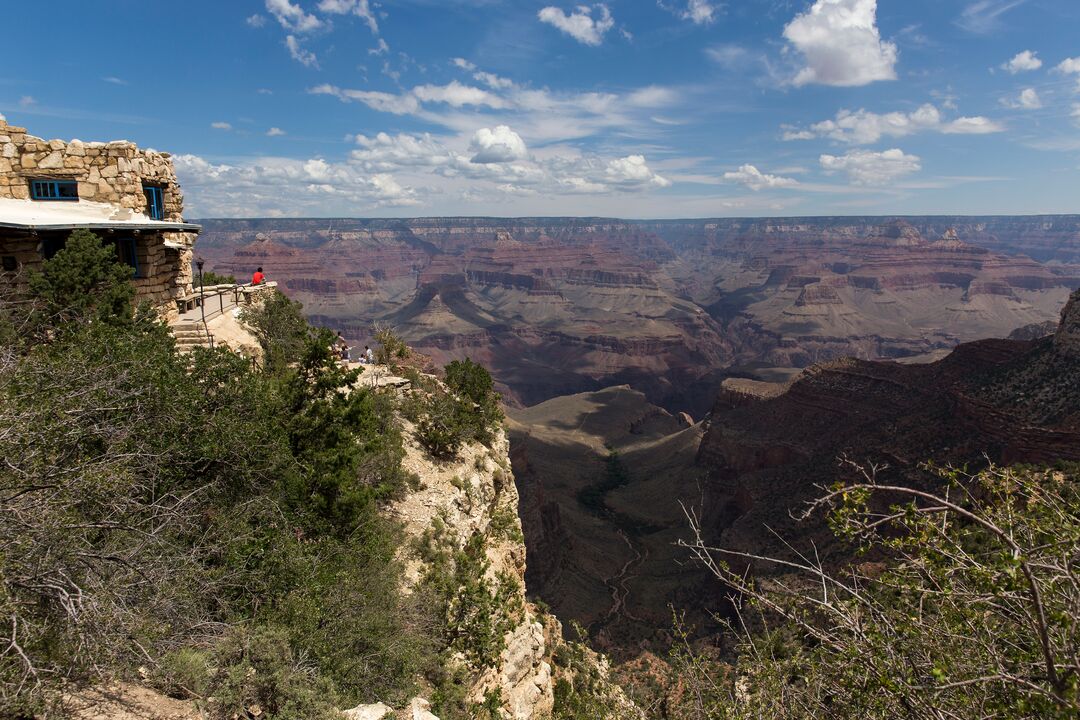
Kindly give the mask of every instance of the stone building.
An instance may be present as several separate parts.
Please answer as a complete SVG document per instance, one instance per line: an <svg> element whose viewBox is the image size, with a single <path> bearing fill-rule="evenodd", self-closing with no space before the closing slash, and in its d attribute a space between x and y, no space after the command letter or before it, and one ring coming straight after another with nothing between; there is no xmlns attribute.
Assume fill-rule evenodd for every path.
<svg viewBox="0 0 1080 720"><path fill-rule="evenodd" d="M24 289L28 271L60 251L73 229L90 229L115 248L119 260L133 266L137 302L149 301L169 320L192 295L191 256L199 226L182 221L183 200L169 153L141 149L129 141L97 142L46 140L27 134L25 128L11 126L0 114L0 290Z"/></svg>

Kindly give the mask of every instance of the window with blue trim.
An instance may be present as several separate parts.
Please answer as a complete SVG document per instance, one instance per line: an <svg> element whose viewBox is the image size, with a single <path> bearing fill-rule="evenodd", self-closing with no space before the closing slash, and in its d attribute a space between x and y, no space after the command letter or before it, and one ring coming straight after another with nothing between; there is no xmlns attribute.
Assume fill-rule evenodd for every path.
<svg viewBox="0 0 1080 720"><path fill-rule="evenodd" d="M134 277L138 278L143 276L138 260L136 238L132 237L119 237L112 240L118 260L134 269Z"/></svg>
<svg viewBox="0 0 1080 720"><path fill-rule="evenodd" d="M76 181L72 180L42 179L32 179L30 183L30 192L32 200L53 201L78 201L78 185Z"/></svg>
<svg viewBox="0 0 1080 720"><path fill-rule="evenodd" d="M148 185L143 184L143 189L147 204L147 214L152 220L164 220L163 193L162 188L158 186Z"/></svg>

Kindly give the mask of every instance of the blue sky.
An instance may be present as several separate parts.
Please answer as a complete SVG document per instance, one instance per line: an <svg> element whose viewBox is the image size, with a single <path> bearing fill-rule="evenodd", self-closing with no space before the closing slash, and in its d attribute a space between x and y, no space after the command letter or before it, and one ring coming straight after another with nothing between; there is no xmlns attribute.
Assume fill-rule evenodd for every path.
<svg viewBox="0 0 1080 720"><path fill-rule="evenodd" d="M47 8L20 2L4 9L9 32L0 79L0 114L40 136L91 140L126 139L174 153L190 216L598 215L626 217L1080 212L1080 1L1066 0L611 0L600 3L509 0L189 0L58 0Z"/></svg>

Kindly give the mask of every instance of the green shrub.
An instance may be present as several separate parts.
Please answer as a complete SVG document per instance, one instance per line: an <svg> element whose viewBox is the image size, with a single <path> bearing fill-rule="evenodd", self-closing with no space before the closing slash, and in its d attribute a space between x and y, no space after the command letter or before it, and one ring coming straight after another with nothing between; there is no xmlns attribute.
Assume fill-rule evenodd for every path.
<svg viewBox="0 0 1080 720"><path fill-rule="evenodd" d="M248 629L240 627L235 629L219 643L215 659L216 669L210 681L214 698L210 708L214 717L223 720L235 718L265 718L269 720L292 720L299 718L314 720L331 720L339 716L333 705L336 699L332 687L311 667L305 666L294 653L284 631L271 628Z"/></svg>
<svg viewBox="0 0 1080 720"><path fill-rule="evenodd" d="M318 717L329 703L406 697L418 670L433 666L438 651L429 610L401 595L401 569L393 557L401 536L376 510L412 479L400 466L404 452L390 399L368 391L349 391L356 378L333 360L327 335L298 322L295 305L270 299L264 335L269 347L288 347L263 370L226 351L201 349L179 357L167 328L148 315L119 313L125 275L88 241L76 241L52 260L38 282L32 310L51 323L46 342L30 344L8 334L0 351L0 532L0 615L18 643L0 650L0 717L33 716L70 689L149 665L153 682L173 694L220 698L219 713L230 716L253 702L272 717ZM97 280L72 290L78 276ZM105 267L87 271L87 257Z"/></svg>

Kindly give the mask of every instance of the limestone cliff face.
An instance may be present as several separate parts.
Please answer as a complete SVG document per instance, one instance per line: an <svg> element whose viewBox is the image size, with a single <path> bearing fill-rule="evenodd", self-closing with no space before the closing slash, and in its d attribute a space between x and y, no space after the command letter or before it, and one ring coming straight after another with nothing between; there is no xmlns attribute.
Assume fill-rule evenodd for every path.
<svg viewBox="0 0 1080 720"><path fill-rule="evenodd" d="M496 667L474 670L469 700L480 703L490 691L499 690L504 702L504 716L516 720L540 718L551 711L553 704L552 668L548 660L554 638L545 637L545 629L534 608L526 604L524 587L525 549L517 513L518 496L510 468L508 439L500 429L490 448L476 443L463 448L455 460L436 462L414 443L406 443L407 455L402 465L420 478L421 487L394 504L388 512L402 524L409 539L417 542L439 517L458 549L476 535L485 537L485 551L489 561L488 580L498 582L499 576L516 580L516 598L524 608L513 627L505 636L505 645ZM423 561L410 550L411 542L402 547L407 563L406 582L413 585L419 582L425 570Z"/></svg>

